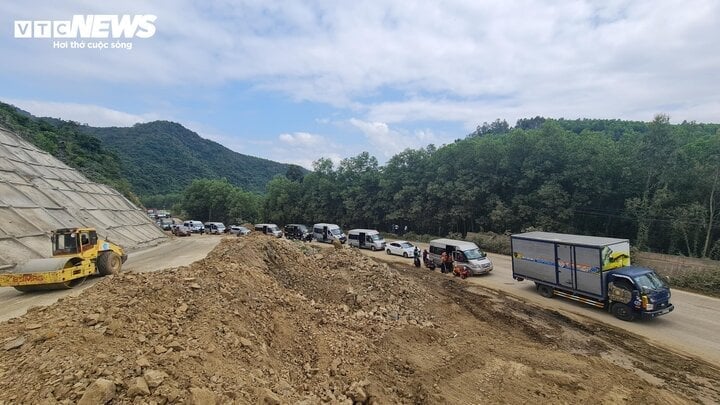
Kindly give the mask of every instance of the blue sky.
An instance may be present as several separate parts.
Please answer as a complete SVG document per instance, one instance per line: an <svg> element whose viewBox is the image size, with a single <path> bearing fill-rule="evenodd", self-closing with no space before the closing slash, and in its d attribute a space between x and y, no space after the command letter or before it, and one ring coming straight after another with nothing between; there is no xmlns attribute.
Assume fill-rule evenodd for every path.
<svg viewBox="0 0 720 405"><path fill-rule="evenodd" d="M0 5L2 63L0 67L0 99L37 115L59 117L99 126L125 126L158 119L175 121L238 152L308 166L322 156L338 161L366 150L383 162L404 148L447 143L464 136L480 124L501 118L513 125L517 119L536 116L575 118L616 118L650 121L656 113L668 113L673 121L720 122L720 2L713 0L665 1L442 1L386 1L348 2L306 1L208 1L178 0L106 2L94 1L4 1ZM120 40L132 43L133 49L52 49L52 39L14 39L15 20L67 20L78 14L156 15L154 36Z"/></svg>

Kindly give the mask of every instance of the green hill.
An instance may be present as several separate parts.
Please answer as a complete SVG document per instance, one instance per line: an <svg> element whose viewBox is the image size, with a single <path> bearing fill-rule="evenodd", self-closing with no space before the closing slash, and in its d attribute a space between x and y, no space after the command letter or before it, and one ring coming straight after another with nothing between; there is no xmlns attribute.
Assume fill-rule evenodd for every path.
<svg viewBox="0 0 720 405"><path fill-rule="evenodd" d="M249 191L263 193L268 182L277 174L286 174L290 167L303 173L308 171L299 167L237 153L215 142L203 138L178 123L159 121L126 127L115 127L99 128L54 118L36 117L11 105L0 102L0 125L18 134L42 150L46 151L94 181L110 185L138 203L136 195L145 197L180 193L195 179L201 178L214 179L226 178L230 183Z"/></svg>
<svg viewBox="0 0 720 405"><path fill-rule="evenodd" d="M135 192L141 195L167 194L181 191L190 184L193 179L200 178L218 179L225 178L232 184L249 191L263 192L268 181L278 174L286 174L289 165L237 153L213 141L201 138L199 135L177 123L164 121L156 121L127 127L113 127L105 128L83 127L84 131L99 138L104 146L117 155L123 164L124 173L131 182Z"/></svg>
<svg viewBox="0 0 720 405"><path fill-rule="evenodd" d="M113 153L103 146L99 139L82 131L83 126L73 121L66 121L50 118L38 118L11 105L0 102L0 126L17 134L40 149L49 153L64 163L80 172L92 181L106 184L116 189L137 204L140 200L131 192L132 186L125 175L121 160Z"/></svg>

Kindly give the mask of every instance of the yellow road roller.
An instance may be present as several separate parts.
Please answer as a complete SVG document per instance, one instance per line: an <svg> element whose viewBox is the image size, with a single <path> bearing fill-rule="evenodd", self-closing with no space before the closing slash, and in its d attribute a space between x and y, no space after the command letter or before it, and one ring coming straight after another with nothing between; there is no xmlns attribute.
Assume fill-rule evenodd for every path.
<svg viewBox="0 0 720 405"><path fill-rule="evenodd" d="M122 248L108 241L99 239L96 230L92 228L64 228L53 231L51 235L52 251L52 258L33 259L0 273L0 287L13 287L22 292L53 289L66 289L71 288L85 280L89 276L98 275L102 276L119 273L127 257Z"/></svg>

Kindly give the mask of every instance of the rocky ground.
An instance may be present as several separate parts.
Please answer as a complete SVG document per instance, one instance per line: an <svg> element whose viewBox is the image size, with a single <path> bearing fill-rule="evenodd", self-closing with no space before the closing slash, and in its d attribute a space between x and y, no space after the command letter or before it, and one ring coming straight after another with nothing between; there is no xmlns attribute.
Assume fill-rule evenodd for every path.
<svg viewBox="0 0 720 405"><path fill-rule="evenodd" d="M31 403L188 403L192 404L233 403L529 403L719 403L720 369L701 360L684 357L655 347L630 334L600 324L579 322L490 291L468 291L467 282L406 265L379 264L351 249L322 249L295 242L254 235L224 240L207 258L192 265L154 273L124 274L107 278L77 297L66 298L51 307L35 308L22 317L0 324L0 404Z"/></svg>

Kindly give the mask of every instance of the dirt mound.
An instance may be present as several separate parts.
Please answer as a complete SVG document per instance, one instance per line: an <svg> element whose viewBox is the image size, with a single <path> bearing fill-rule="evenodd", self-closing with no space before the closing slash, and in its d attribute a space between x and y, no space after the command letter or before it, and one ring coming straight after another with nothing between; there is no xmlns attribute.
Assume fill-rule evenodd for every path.
<svg viewBox="0 0 720 405"><path fill-rule="evenodd" d="M718 401L718 370L706 364L661 351L633 337L591 324L578 324L554 314L536 310L526 304L488 292L470 293L463 282L440 274L403 266L395 268L380 264L351 249L317 249L309 245L256 235L240 238L227 238L205 259L188 266L155 273L125 274L106 278L77 297L66 298L52 307L40 308L0 326L0 403L99 403L112 399L113 403L326 403L524 403L529 401L622 403L626 402L675 403Z"/></svg>

